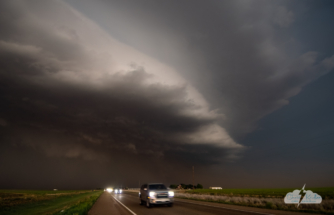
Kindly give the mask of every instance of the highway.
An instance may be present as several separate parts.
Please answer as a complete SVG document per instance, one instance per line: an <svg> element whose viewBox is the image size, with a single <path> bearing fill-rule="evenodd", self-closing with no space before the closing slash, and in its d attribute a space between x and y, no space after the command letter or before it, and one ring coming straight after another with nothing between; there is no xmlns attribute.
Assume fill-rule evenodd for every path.
<svg viewBox="0 0 334 215"><path fill-rule="evenodd" d="M103 193L93 207L89 212L88 215L106 215L110 214L115 215L171 215L169 214L178 215L215 215L219 214L234 215L284 215L301 215L306 213L301 213L282 211L249 207L230 205L223 204L190 200L181 199L175 198L174 207L169 207L161 205L155 206L151 208L139 204L138 192L126 192L126 191L121 194L117 194L105 192Z"/></svg>

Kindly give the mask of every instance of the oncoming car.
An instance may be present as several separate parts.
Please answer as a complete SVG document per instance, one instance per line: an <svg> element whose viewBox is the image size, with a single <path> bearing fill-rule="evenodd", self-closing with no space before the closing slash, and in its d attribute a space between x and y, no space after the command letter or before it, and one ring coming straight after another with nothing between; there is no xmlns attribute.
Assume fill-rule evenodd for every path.
<svg viewBox="0 0 334 215"><path fill-rule="evenodd" d="M120 188L115 188L114 191L115 194L119 194L122 193L122 189Z"/></svg>
<svg viewBox="0 0 334 215"><path fill-rule="evenodd" d="M141 206L145 203L148 208L149 208L153 205L163 204L164 205L173 206L174 198L174 192L167 189L167 188L164 184L160 183L148 183L150 184L145 184L141 186L139 194L140 202Z"/></svg>

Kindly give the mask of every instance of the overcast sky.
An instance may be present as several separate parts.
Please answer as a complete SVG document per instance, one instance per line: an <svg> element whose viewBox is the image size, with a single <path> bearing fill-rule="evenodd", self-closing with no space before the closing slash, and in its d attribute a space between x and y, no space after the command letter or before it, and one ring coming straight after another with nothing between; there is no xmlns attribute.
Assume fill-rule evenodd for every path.
<svg viewBox="0 0 334 215"><path fill-rule="evenodd" d="M192 166L195 166L195 183L202 183L205 187L214 186L237 188L280 187L301 187L305 182L309 187L334 186L334 158L331 154L334 150L334 44L334 4L331 0L297 1L179 0L157 1L153 0L73 1L27 1L11 0L0 2L0 156L1 188L47 188L70 189L115 186L137 187L142 182L163 182L167 184L192 183Z"/></svg>

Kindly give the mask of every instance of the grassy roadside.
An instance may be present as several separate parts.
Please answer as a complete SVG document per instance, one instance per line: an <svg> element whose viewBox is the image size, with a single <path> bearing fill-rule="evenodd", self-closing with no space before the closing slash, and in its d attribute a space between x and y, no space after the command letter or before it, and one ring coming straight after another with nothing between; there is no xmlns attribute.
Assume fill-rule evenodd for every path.
<svg viewBox="0 0 334 215"><path fill-rule="evenodd" d="M284 204L284 198L287 193L292 191L295 189L236 189L214 190L187 190L179 191L175 193L175 197L178 198L188 199L202 201L244 206L253 207L272 209L290 211L313 213L334 214L334 200L333 198L334 188L310 188L310 190L321 195L323 199L321 204L305 204L301 205L297 208L295 204Z"/></svg>
<svg viewBox="0 0 334 215"><path fill-rule="evenodd" d="M60 214L86 214L97 198L101 195L103 191L54 191L56 192L48 191L17 191L9 190L11 191L0 190L0 214L7 215L12 215L17 214L21 215L30 214L42 215L47 214L56 214L61 211L64 211Z"/></svg>
<svg viewBox="0 0 334 215"><path fill-rule="evenodd" d="M97 192L89 197L84 199L67 209L64 209L53 214L56 215L84 215L88 214L88 212L92 207L96 201L102 193L102 190L101 192Z"/></svg>
<svg viewBox="0 0 334 215"><path fill-rule="evenodd" d="M181 197L177 196L174 198L186 199L199 201L206 202L220 203L223 204L236 205L243 206L260 208L269 209L279 210L295 212L314 213L321 214L334 215L334 212L332 211L323 210L319 209L315 209L309 208L310 209L300 207L298 210L295 205L288 205L285 207L278 207L269 200L264 205L254 204L253 204L249 202L240 202L226 201L211 199L201 199L194 197Z"/></svg>
<svg viewBox="0 0 334 215"><path fill-rule="evenodd" d="M250 197L259 197L272 198L270 197L284 198L287 193L292 191L296 189L302 189L300 188L283 188L279 189L224 189L220 190L204 189L186 190L185 193L194 194L218 195L225 196L229 196ZM315 193L318 193L324 199L334 199L334 187L330 187L328 188L308 188L305 190L311 190Z"/></svg>

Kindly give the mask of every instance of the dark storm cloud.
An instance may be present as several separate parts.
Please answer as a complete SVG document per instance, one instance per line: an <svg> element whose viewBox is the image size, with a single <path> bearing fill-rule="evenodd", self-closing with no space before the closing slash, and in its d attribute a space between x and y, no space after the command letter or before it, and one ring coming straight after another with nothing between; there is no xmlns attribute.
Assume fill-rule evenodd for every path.
<svg viewBox="0 0 334 215"><path fill-rule="evenodd" d="M227 160L232 161L239 157L246 148L234 140L255 129L258 120L289 103L288 99L299 93L304 86L330 71L334 66L334 56L330 53L323 54L300 43L300 38L294 38L291 32L295 25L303 23L295 5L285 1L155 1L68 1L71 6L61 1L4 1L0 3L0 142L0 169L5 177L1 177L0 182L14 187L21 184L43 184L47 187L60 181L69 182L67 188L86 186L84 181L79 181L84 177L88 185L124 181L137 184L137 180L179 182L186 182L189 178L186 168L193 165L209 174L218 171L215 165ZM29 176L28 180L20 180L31 172L42 177ZM235 172L242 176L243 169L236 168ZM204 173L201 180L209 180ZM214 181L220 182L221 176Z"/></svg>
<svg viewBox="0 0 334 215"><path fill-rule="evenodd" d="M112 39L95 25L65 4L55 1L46 3L12 1L2 3L2 17L0 26L3 32L0 37L0 59L1 107L0 124L3 128L3 150L13 147L19 151L30 147L36 152L55 159L79 159L103 163L114 162L116 157L120 163L135 162L143 156L147 156L149 161L157 159L166 162L186 161L190 163L213 164L225 159L235 159L243 147L235 142L217 122L221 115L209 110L206 103L189 84L158 63ZM145 65L140 65L142 58Z"/></svg>
<svg viewBox="0 0 334 215"><path fill-rule="evenodd" d="M81 157L85 159L107 159L107 155L100 157L96 153L105 154L103 150L120 150L132 154L151 154L155 157L164 156L164 151L186 148L186 140L177 134L196 132L200 126L211 124L213 120L202 120L176 114L183 109L196 108L189 104L182 102L185 94L184 88L166 88L162 86L151 85L146 88L141 86L140 79L148 75L143 71L136 71L121 80L116 76L109 77L104 80L112 86L102 92L98 90L88 89L84 86L74 86L55 83L51 91L48 86L36 86L26 82L8 79L3 83L3 100L4 104L1 109L2 115L10 124L10 128L20 135L24 144L42 150L49 156ZM135 75L137 81L132 81ZM212 157L208 153L205 157ZM208 142L202 142L203 146ZM5 85L10 82L10 86Z"/></svg>
<svg viewBox="0 0 334 215"><path fill-rule="evenodd" d="M304 86L330 71L333 67L334 59L333 52L326 56L316 50L305 50L306 44L300 44L301 38L295 38L291 33L296 25L305 22L302 19L311 7L305 2L294 3L287 1L173 1L158 3L150 1L115 1L111 3L102 0L97 4L69 2L97 22L120 40L132 45L164 62L172 65L197 88L214 107L220 109L226 117L222 125L236 137L254 130L258 120L289 103L288 99L298 94ZM318 32L325 35L325 32Z"/></svg>

